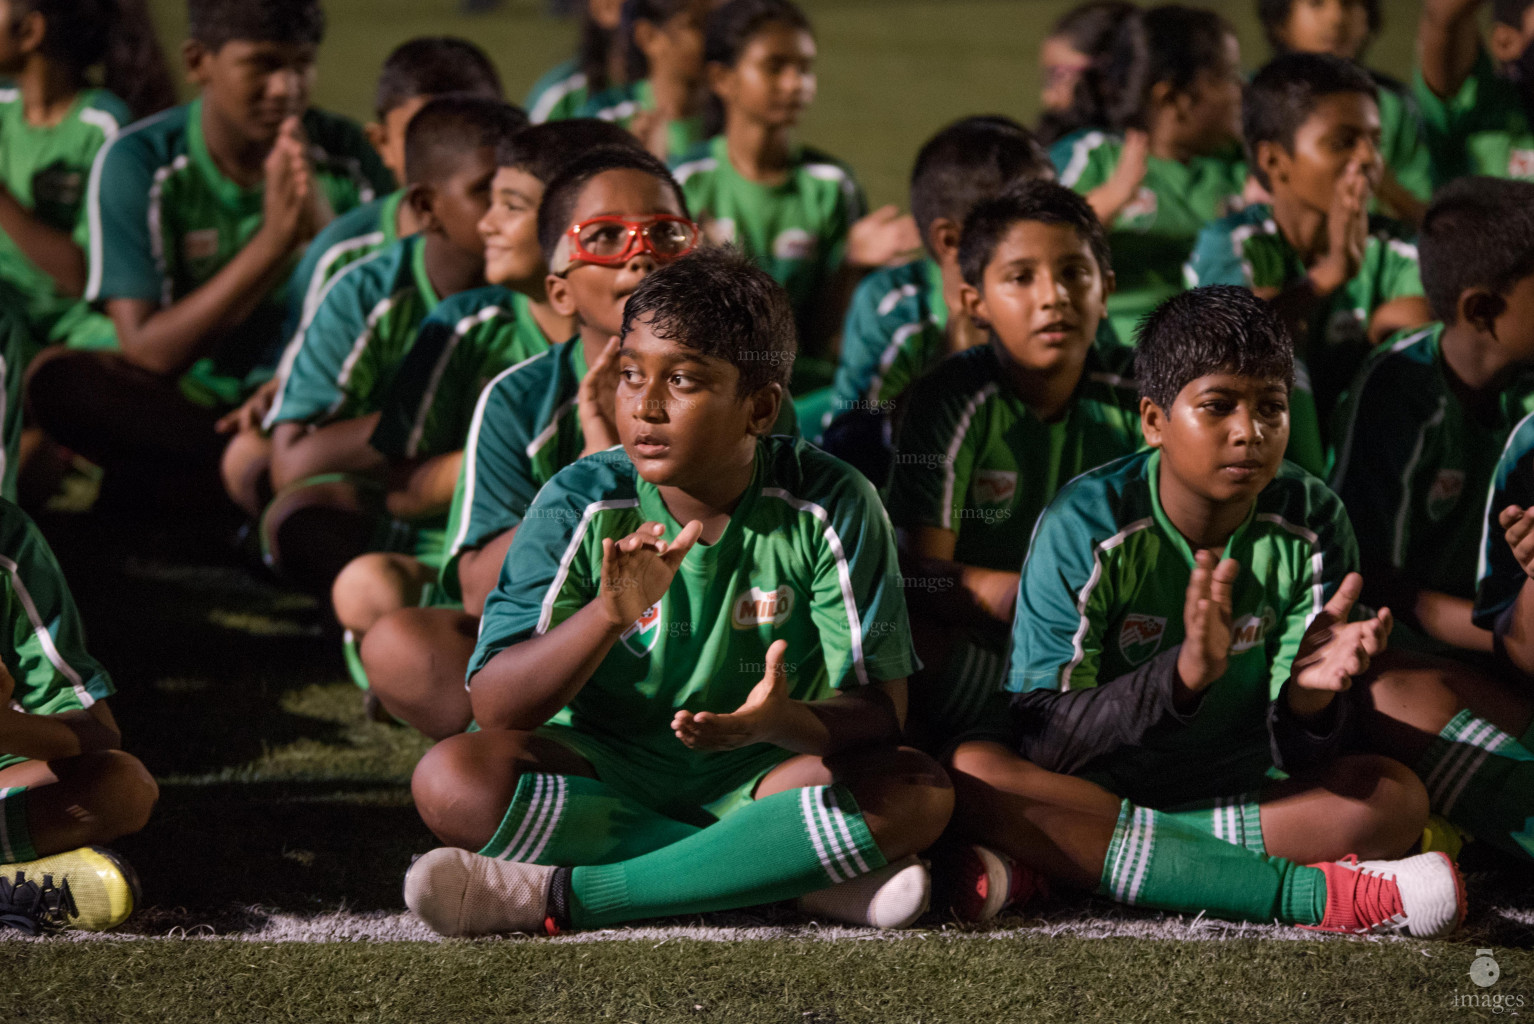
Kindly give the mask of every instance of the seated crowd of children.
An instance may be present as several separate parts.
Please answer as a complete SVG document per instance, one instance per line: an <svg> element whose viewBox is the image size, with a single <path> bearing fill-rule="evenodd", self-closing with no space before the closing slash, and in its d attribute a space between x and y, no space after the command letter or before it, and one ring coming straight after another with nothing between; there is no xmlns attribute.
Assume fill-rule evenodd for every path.
<svg viewBox="0 0 1534 1024"><path fill-rule="evenodd" d="M366 128L308 104L325 19L317 0L190 0L185 65L197 97L179 106L140 0L10 0L0 37L0 571L6 589L0 691L0 922L28 931L114 928L140 899L132 870L103 844L145 827L157 784L122 742L62 572L32 519L72 461L100 467L103 519L138 535L171 526L239 536L270 573L329 601L367 713L435 740L411 779L417 812L441 842L404 875L405 905L440 934L543 933L793 900L806 915L903 928L931 908L979 922L1055 887L1151 908L1334 931L1446 936L1465 919L1461 847L1527 871L1534 848L1534 0L1494 0L1485 38L1479 0L1425 0L1409 86L1360 63L1381 22L1381 0L1258 0L1273 59L1248 74L1231 25L1211 9L1093 1L1038 38L1045 114L1036 132L1003 115L966 116L939 130L915 155L907 213L869 209L850 167L795 137L815 90L816 32L794 0L590 0L578 58L548 73L522 108L507 103L492 59L460 38L414 38L388 55Z"/></svg>

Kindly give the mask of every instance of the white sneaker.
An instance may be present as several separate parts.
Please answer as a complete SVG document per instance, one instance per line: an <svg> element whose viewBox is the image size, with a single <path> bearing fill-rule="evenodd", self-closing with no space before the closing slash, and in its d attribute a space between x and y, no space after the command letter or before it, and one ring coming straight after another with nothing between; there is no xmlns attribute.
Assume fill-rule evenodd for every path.
<svg viewBox="0 0 1534 1024"><path fill-rule="evenodd" d="M498 860L461 849L444 847L430 851L412 863L404 879L404 897L407 907L436 932L445 936L471 936L515 931L549 935L558 932L548 911L549 894L557 867Z"/></svg>
<svg viewBox="0 0 1534 1024"><path fill-rule="evenodd" d="M1458 868L1442 851L1415 855L1397 860L1358 861L1355 857L1313 866L1323 870L1327 885L1327 898L1323 921L1312 929L1355 933L1378 932L1404 932L1418 938L1436 938L1450 934L1463 922L1468 904Z"/></svg>
<svg viewBox="0 0 1534 1024"><path fill-rule="evenodd" d="M929 907L931 895L931 875L925 863L913 855L853 879L800 897L796 904L803 913L848 924L886 929L909 928Z"/></svg>

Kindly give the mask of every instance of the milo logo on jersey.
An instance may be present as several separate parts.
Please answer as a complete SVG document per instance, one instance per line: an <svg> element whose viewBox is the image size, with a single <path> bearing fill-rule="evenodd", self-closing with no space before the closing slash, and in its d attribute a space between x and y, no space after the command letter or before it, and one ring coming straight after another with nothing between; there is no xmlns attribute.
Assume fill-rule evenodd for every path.
<svg viewBox="0 0 1534 1024"><path fill-rule="evenodd" d="M1456 505L1464 489L1465 481L1465 471L1452 469L1444 469L1439 471L1428 492L1426 509L1428 517L1435 522L1443 519Z"/></svg>
<svg viewBox="0 0 1534 1024"><path fill-rule="evenodd" d="M1018 474L1012 471L990 470L979 470L974 474L971 490L976 505L989 505L1010 506L1016 494Z"/></svg>
<svg viewBox="0 0 1534 1024"><path fill-rule="evenodd" d="M1139 664L1155 654L1162 642L1166 628L1167 618L1136 613L1126 616L1122 623L1118 639L1119 648L1125 660L1131 664Z"/></svg>
<svg viewBox="0 0 1534 1024"><path fill-rule="evenodd" d="M794 599L793 591L785 584L771 591L755 587L737 596L732 605L731 621L734 628L743 630L765 625L782 626L792 614Z"/></svg>
<svg viewBox="0 0 1534 1024"><path fill-rule="evenodd" d="M790 261L807 260L814 257L818 248L816 238L808 231L801 228L788 228L775 237L772 242L772 254L777 260Z"/></svg>
<svg viewBox="0 0 1534 1024"><path fill-rule="evenodd" d="M661 602L656 602L621 634L619 639L627 650L636 657L645 657L653 651L661 632Z"/></svg>
<svg viewBox="0 0 1534 1024"><path fill-rule="evenodd" d="M1258 614L1244 616L1232 624L1230 654L1237 654L1262 645L1277 621L1277 615L1271 607L1264 606Z"/></svg>

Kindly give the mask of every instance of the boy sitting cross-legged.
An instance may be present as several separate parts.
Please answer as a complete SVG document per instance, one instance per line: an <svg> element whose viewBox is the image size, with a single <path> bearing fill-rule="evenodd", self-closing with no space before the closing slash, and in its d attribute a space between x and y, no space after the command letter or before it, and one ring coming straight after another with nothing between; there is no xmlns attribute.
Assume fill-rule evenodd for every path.
<svg viewBox="0 0 1534 1024"><path fill-rule="evenodd" d="M1015 692L1010 742L966 741L951 754L961 830L992 849L967 858L971 915L983 916L1039 875L1132 904L1256 922L1282 922L1339 931L1403 930L1419 937L1447 934L1462 920L1465 905L1455 866L1442 852L1393 861L1420 837L1428 813L1422 784L1399 762L1343 752L1352 710L1343 693L1385 645L1392 621L1388 612L1349 622L1361 586L1353 537L1341 504L1321 481L1284 462L1293 361L1291 344L1270 309L1244 289L1214 285L1166 301L1140 328L1136 361L1144 435L1151 448L1075 479L1045 512L1032 541L1018 598L1009 689Z"/></svg>
<svg viewBox="0 0 1534 1024"><path fill-rule="evenodd" d="M1052 181L1030 181L978 205L965 220L957 257L965 280L959 291L968 317L985 328L992 341L947 357L908 390L886 496L892 523L902 531L901 550L922 566L918 578L953 580L955 587L908 587L917 648L926 667L911 680L912 726L938 745L973 725L975 717L1000 694L1008 630L1028 541L1039 515L1060 486L1080 473L1129 454L1140 444L1139 414L1132 386L1103 370L1095 341L1114 282L1104 228L1084 198Z"/></svg>
<svg viewBox="0 0 1534 1024"><path fill-rule="evenodd" d="M794 438L766 437L785 395L794 343L793 312L782 288L738 254L714 251L687 256L645 278L625 305L614 418L621 444L567 467L545 485L517 531L498 587L489 600L468 679L478 731L444 740L423 758L412 783L417 806L428 825L449 845L416 861L405 879L406 904L444 934L593 928L650 917L733 908L798 897L852 880L820 897L820 912L865 923L904 924L925 904L925 869L907 859L937 839L951 811L952 790L934 761L897 745L913 658L893 538L872 486L849 466ZM874 896L894 885L911 897L889 918Z"/></svg>

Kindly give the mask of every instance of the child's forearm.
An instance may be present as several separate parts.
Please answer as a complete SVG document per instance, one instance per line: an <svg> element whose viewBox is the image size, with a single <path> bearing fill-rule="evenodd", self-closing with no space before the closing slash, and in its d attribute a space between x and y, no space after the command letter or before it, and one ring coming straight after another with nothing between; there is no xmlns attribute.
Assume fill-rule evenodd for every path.
<svg viewBox="0 0 1534 1024"><path fill-rule="evenodd" d="M1499 621L1502 646L1508 660L1515 668L1526 676L1534 678L1534 579L1525 578L1511 614L1506 618L1505 629Z"/></svg>
<svg viewBox="0 0 1534 1024"><path fill-rule="evenodd" d="M529 638L500 651L471 679L470 698L475 721L483 728L522 730L536 729L571 701L586 684L626 627L611 623L597 598L546 634Z"/></svg>
<svg viewBox="0 0 1534 1024"><path fill-rule="evenodd" d="M150 301L137 299L108 299L107 311L115 323L123 357L135 365L158 374L181 374L206 352L218 337L241 325L283 279L292 248L264 231L259 231L237 255L207 282L170 306L162 308Z"/></svg>
<svg viewBox="0 0 1534 1024"><path fill-rule="evenodd" d="M903 726L906 681L902 679L842 691L828 699L812 702L790 701L769 742L796 753L827 757L858 748L897 744Z"/></svg>
<svg viewBox="0 0 1534 1024"><path fill-rule="evenodd" d="M86 282L87 266L84 253L69 235L44 223L21 205L4 185L0 183L0 230L12 240L23 254L54 280L56 289L63 295L78 297L83 294Z"/></svg>
<svg viewBox="0 0 1534 1024"><path fill-rule="evenodd" d="M961 565L961 578L965 589L977 605L994 619L1004 624L1011 622L1015 611L1020 580L1020 572L1012 572Z"/></svg>
<svg viewBox="0 0 1534 1024"><path fill-rule="evenodd" d="M118 742L118 735L114 727L108 725L88 710L49 715L31 715L7 707L0 709L0 752L41 761L48 761L77 756L92 750L114 748Z"/></svg>
<svg viewBox="0 0 1534 1024"><path fill-rule="evenodd" d="M1390 300L1376 308L1369 323L1368 334L1371 344L1378 344L1400 330L1417 327L1432 321L1433 317L1428 301L1418 295Z"/></svg>
<svg viewBox="0 0 1534 1024"><path fill-rule="evenodd" d="M1472 620L1473 601L1440 592L1423 589L1417 592L1412 607L1413 617L1421 630L1441 642L1466 650L1491 653L1493 649L1492 632L1475 627Z"/></svg>
<svg viewBox="0 0 1534 1024"><path fill-rule="evenodd" d="M422 519L446 513L450 508L463 457L462 450L419 460L395 468L393 484L386 498L386 505L391 515L406 520Z"/></svg>
<svg viewBox="0 0 1534 1024"><path fill-rule="evenodd" d="M479 549L466 551L460 555L457 567L460 591L466 613L477 618L482 615L486 600L497 584L509 548L516 531L514 527L496 536Z"/></svg>
<svg viewBox="0 0 1534 1024"><path fill-rule="evenodd" d="M1479 50L1480 42L1477 14L1482 0L1426 0L1419 22L1417 38L1417 57L1425 84L1440 98L1447 98L1456 94L1472 70Z"/></svg>
<svg viewBox="0 0 1534 1024"><path fill-rule="evenodd" d="M271 474L273 486L279 490L301 480L323 473L344 473L381 478L387 471L386 459L369 443L380 417L378 412L309 429L303 424L291 422L278 424L274 429Z"/></svg>

